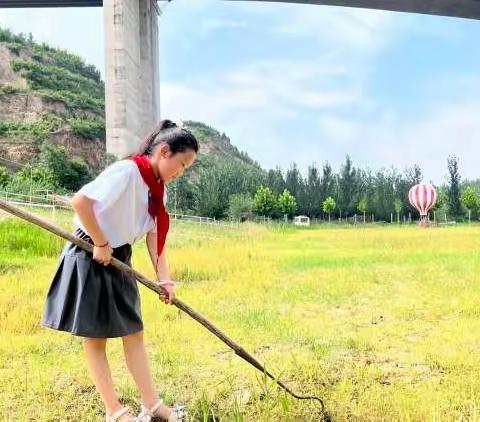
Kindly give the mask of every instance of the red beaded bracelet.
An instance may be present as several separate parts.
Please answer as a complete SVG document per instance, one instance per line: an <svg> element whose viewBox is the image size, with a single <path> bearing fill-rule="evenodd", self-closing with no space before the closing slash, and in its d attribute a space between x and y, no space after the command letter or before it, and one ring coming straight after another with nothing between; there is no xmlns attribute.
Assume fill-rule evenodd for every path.
<svg viewBox="0 0 480 422"><path fill-rule="evenodd" d="M100 245L96 245L94 244L95 247L102 248L108 246L106 245L110 245L109 244L108 240L105 244Z"/></svg>

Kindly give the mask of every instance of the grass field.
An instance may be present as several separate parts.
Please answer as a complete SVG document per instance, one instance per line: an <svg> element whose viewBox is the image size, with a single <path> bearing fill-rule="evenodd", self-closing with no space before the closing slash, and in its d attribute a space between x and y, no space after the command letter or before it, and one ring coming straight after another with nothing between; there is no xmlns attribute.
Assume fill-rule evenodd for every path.
<svg viewBox="0 0 480 422"><path fill-rule="evenodd" d="M333 421L480 421L480 227L472 225L422 230L415 227L381 227L296 229L292 227L249 225L232 228L216 228L183 223L174 226L169 242L169 261L175 277L179 281L178 296L256 356L272 372L299 394L323 396ZM103 418L103 407L89 379L80 338L39 327L44 301L63 241L26 223L6 218L0 224L0 413L5 421L94 421ZM317 421L310 403L292 400L188 316L160 302L154 294L141 286L145 336L156 382L166 402L189 402L191 421ZM109 360L122 402L138 410L138 396L123 359L120 339L109 341ZM134 245L134 267L150 277L153 273L143 244ZM70 215L56 214L60 225L69 227Z"/></svg>

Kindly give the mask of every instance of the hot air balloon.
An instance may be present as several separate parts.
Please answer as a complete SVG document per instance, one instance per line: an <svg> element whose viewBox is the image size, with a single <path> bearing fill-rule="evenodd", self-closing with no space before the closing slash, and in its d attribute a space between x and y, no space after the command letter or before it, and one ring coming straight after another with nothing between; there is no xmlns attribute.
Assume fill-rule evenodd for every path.
<svg viewBox="0 0 480 422"><path fill-rule="evenodd" d="M437 194L435 188L429 184L421 183L412 187L409 192L409 200L411 205L416 209L417 209L420 215L420 226L428 226L427 216L429 211L435 204L437 198Z"/></svg>

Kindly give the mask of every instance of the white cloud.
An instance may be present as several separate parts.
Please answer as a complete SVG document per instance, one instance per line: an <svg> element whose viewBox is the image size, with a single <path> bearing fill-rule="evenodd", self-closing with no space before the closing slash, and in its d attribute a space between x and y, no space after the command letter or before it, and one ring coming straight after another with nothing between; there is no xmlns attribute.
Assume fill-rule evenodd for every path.
<svg viewBox="0 0 480 422"><path fill-rule="evenodd" d="M363 54L367 51L375 51L386 45L393 34L395 23L393 12L377 11L325 6L311 6L307 8L296 8L292 10L292 14L280 22L273 28L274 32L302 38L314 39L324 45L330 45L334 48L342 48L352 50L361 49Z"/></svg>
<svg viewBox="0 0 480 422"><path fill-rule="evenodd" d="M323 5L255 3L232 2L231 9L256 19L263 18L265 29L270 35L284 36L296 39L303 43L314 44L329 48L332 52L341 53L348 49L348 54L364 55L370 52L374 53L387 46L411 26L411 19L409 15L386 11Z"/></svg>
<svg viewBox="0 0 480 422"><path fill-rule="evenodd" d="M379 168L393 165L400 169L417 163L421 166L426 181L432 180L436 183L443 183L446 172L446 162L449 155L459 156L461 176L472 179L479 177L477 158L480 154L480 122L477 117L480 113L480 102L465 101L452 106L440 108L435 103L431 103L429 109L412 121L406 121L396 116L387 114L377 120L369 122L331 116L321 119L318 124L318 130L323 132L329 144L330 155L334 156L337 149L350 153L354 161L362 167Z"/></svg>
<svg viewBox="0 0 480 422"><path fill-rule="evenodd" d="M348 73L344 67L332 64L327 61L318 60L306 61L272 60L262 60L226 72L222 75L218 75L215 79L217 84L221 81L227 89L234 87L242 91L263 92L270 104L282 105L289 108L304 107L315 109L329 109L346 107L362 102L362 97L356 75Z"/></svg>
<svg viewBox="0 0 480 422"><path fill-rule="evenodd" d="M251 156L267 167L279 165L288 166L290 162L297 161L305 152L308 156L308 150L299 150L308 141L304 136L310 129L305 122L311 112L346 110L354 106L361 108L365 100L358 88L352 88L355 84L343 67L319 62L299 62L263 60L236 69L182 82L163 82L161 91L162 115L166 117L205 121L222 131L228 133L237 146L248 151ZM344 78L346 82L343 87L334 89L328 82L329 78ZM305 125L295 130L295 126L300 124Z"/></svg>
<svg viewBox="0 0 480 422"><path fill-rule="evenodd" d="M443 183L447 156L453 153L459 156L462 174L471 179L478 174L474 159L480 151L480 122L477 118L480 108L474 93L478 93L478 81L459 74L459 80L449 79L449 95L437 87L445 83L445 75L432 82L426 98L422 98L423 110L413 116L401 108L398 115L392 110L397 104L395 100L379 108L374 95L369 95L369 88L375 81L370 80L370 72L385 51L395 45L407 32L428 33L427 29L415 28L414 23L443 19L387 12L322 6L239 3L227 3L232 16L239 16L251 26L257 28L253 23L263 20L262 32L277 42L298 42L306 52L301 60L294 60L288 53L285 60L278 60L281 49L259 61L211 74L204 78L171 82L163 85L162 99L163 111L209 122L231 136L233 141L268 168L279 164L285 168L294 160L304 169L313 162L329 160L337 169L348 152L360 167L380 168L394 165L401 169L416 163L421 164L426 179ZM441 104L451 104L450 108L441 108ZM459 96L453 92L465 92Z"/></svg>
<svg viewBox="0 0 480 422"><path fill-rule="evenodd" d="M435 101L430 102L422 113L410 120L387 109L369 116L370 120L362 120L355 111L360 109L371 101L362 95L348 90L339 90L334 94L312 94L309 90L309 84L302 85L303 78L295 79L294 74L315 76L305 63L299 63L299 69L294 73L294 64L287 62L273 66L281 70L274 74L252 71L262 69L267 63L258 63L221 75L210 75L209 79L216 82L164 83L162 87L162 114L169 117L204 121L227 133L238 147L245 150L265 167L281 166L287 168L294 160L304 171L311 162L330 161L337 169L348 152L357 166L375 169L393 165L401 170L416 163L421 165L426 180L442 183L446 172L447 155L454 154L460 158L461 174L467 178L478 178L478 166L475 159L480 155L480 102L465 98L448 107L442 107ZM290 68L292 77L289 87L279 94L277 90L286 84L285 68ZM343 108L354 108L352 113L338 112ZM311 106L317 109L312 115ZM339 101L343 96L349 101ZM305 100L315 98L309 103Z"/></svg>
<svg viewBox="0 0 480 422"><path fill-rule="evenodd" d="M444 182L443 176L446 172L446 161L448 155L455 155L459 157L461 174L468 178L476 178L480 176L477 159L480 155L480 122L478 118L480 114L480 102L474 103L465 103L443 108L432 113L423 120L406 128L404 135L404 160L414 162L416 158L422 162L426 173L439 182Z"/></svg>

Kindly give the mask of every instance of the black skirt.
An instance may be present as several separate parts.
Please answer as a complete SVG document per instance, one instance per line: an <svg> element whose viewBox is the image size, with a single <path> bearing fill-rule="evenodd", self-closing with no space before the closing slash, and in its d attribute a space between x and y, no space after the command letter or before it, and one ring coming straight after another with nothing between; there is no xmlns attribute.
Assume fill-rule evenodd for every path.
<svg viewBox="0 0 480 422"><path fill-rule="evenodd" d="M107 267L93 260L92 254L69 242L64 248L56 271L47 295L43 318L41 324L46 327L62 331L66 331L78 336L102 338L120 337L137 332L143 329L139 291L136 279L109 265ZM132 249L129 243L113 249L113 256L131 267L131 261ZM93 244L91 238L78 228L73 234Z"/></svg>

